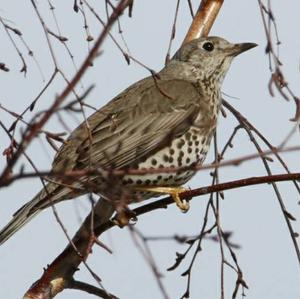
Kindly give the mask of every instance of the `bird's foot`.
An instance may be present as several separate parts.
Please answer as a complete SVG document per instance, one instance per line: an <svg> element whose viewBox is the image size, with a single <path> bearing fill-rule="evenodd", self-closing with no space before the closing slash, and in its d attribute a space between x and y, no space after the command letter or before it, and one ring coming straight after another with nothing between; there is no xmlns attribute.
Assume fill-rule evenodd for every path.
<svg viewBox="0 0 300 299"><path fill-rule="evenodd" d="M169 194L173 199L176 204L180 209L182 212L186 213L189 209L189 205L188 201L184 199L182 200L180 197L180 193L182 193L187 191L189 190L183 187L163 187L157 186L159 187L152 187L148 186L146 187L136 187L133 189L140 191L147 191L152 192L165 194Z"/></svg>

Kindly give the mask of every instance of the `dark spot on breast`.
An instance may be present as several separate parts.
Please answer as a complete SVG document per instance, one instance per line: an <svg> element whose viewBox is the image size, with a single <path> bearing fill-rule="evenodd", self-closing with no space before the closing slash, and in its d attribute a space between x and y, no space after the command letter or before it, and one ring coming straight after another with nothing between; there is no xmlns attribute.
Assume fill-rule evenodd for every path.
<svg viewBox="0 0 300 299"><path fill-rule="evenodd" d="M174 155L175 151L175 150L171 148L169 151L170 155Z"/></svg>
<svg viewBox="0 0 300 299"><path fill-rule="evenodd" d="M142 183L142 180L139 179L135 182L139 185L143 184Z"/></svg>
<svg viewBox="0 0 300 299"><path fill-rule="evenodd" d="M186 163L190 163L190 158L186 158Z"/></svg>
<svg viewBox="0 0 300 299"><path fill-rule="evenodd" d="M186 139L189 140L190 140L191 136L191 133L189 132L188 131L185 135Z"/></svg>
<svg viewBox="0 0 300 299"><path fill-rule="evenodd" d="M189 152L187 153L192 153L192 148L190 146L187 151Z"/></svg>
<svg viewBox="0 0 300 299"><path fill-rule="evenodd" d="M169 157L169 161L171 164L174 160L173 157Z"/></svg>
<svg viewBox="0 0 300 299"><path fill-rule="evenodd" d="M180 139L177 143L177 148L179 149L183 147L185 143L186 142L182 139Z"/></svg>
<svg viewBox="0 0 300 299"><path fill-rule="evenodd" d="M151 162L151 164L155 166L156 164L157 166L157 160L156 159L152 159Z"/></svg>
<svg viewBox="0 0 300 299"><path fill-rule="evenodd" d="M199 141L195 141L195 145L198 146L199 145Z"/></svg>
<svg viewBox="0 0 300 299"><path fill-rule="evenodd" d="M170 161L169 160L169 158L166 154L164 155L163 156L163 160L166 162Z"/></svg>
<svg viewBox="0 0 300 299"><path fill-rule="evenodd" d="M193 144L192 140L191 142L190 140L188 143L188 146L192 146Z"/></svg>

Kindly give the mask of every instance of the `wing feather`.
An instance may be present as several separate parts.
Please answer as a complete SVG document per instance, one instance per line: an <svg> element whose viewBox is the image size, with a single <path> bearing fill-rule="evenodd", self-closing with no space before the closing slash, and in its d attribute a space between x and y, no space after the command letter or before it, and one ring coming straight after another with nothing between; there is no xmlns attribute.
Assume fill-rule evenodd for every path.
<svg viewBox="0 0 300 299"><path fill-rule="evenodd" d="M71 135L58 153L53 164L53 169L87 168L90 164L105 167L123 168L131 166L150 154L159 150L170 143L174 136L180 136L188 130L200 111L202 96L198 89L192 83L181 80L160 80L156 82L150 76L139 84L135 84L88 118L91 136L91 141L85 124L78 127Z"/></svg>

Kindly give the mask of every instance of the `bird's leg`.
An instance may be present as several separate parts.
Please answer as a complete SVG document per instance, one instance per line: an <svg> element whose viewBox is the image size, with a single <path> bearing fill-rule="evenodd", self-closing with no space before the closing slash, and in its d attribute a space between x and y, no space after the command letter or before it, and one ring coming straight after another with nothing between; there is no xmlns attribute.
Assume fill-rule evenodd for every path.
<svg viewBox="0 0 300 299"><path fill-rule="evenodd" d="M180 196L180 192L181 193L188 191L189 190L183 187L167 187L157 186L159 187L152 186L154 187L147 186L144 187L136 187L133 189L140 191L146 191L165 194L169 194L172 197L176 204L181 210L181 211L185 213L186 212L189 210L189 203L185 199L181 200Z"/></svg>

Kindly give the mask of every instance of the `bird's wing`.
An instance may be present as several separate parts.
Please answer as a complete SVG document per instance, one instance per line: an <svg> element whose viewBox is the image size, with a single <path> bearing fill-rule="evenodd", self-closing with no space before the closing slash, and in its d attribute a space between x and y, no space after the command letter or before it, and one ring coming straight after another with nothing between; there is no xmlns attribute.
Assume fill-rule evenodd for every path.
<svg viewBox="0 0 300 299"><path fill-rule="evenodd" d="M101 109L88 118L89 132L84 124L78 127L71 135L57 155L53 165L54 169L86 168L90 165L96 165L104 167L122 168L132 166L141 159L171 143L173 137L183 135L189 128L201 109L201 100L202 96L198 89L192 83L181 80L160 80L156 81L151 77L138 84L132 86Z"/></svg>

